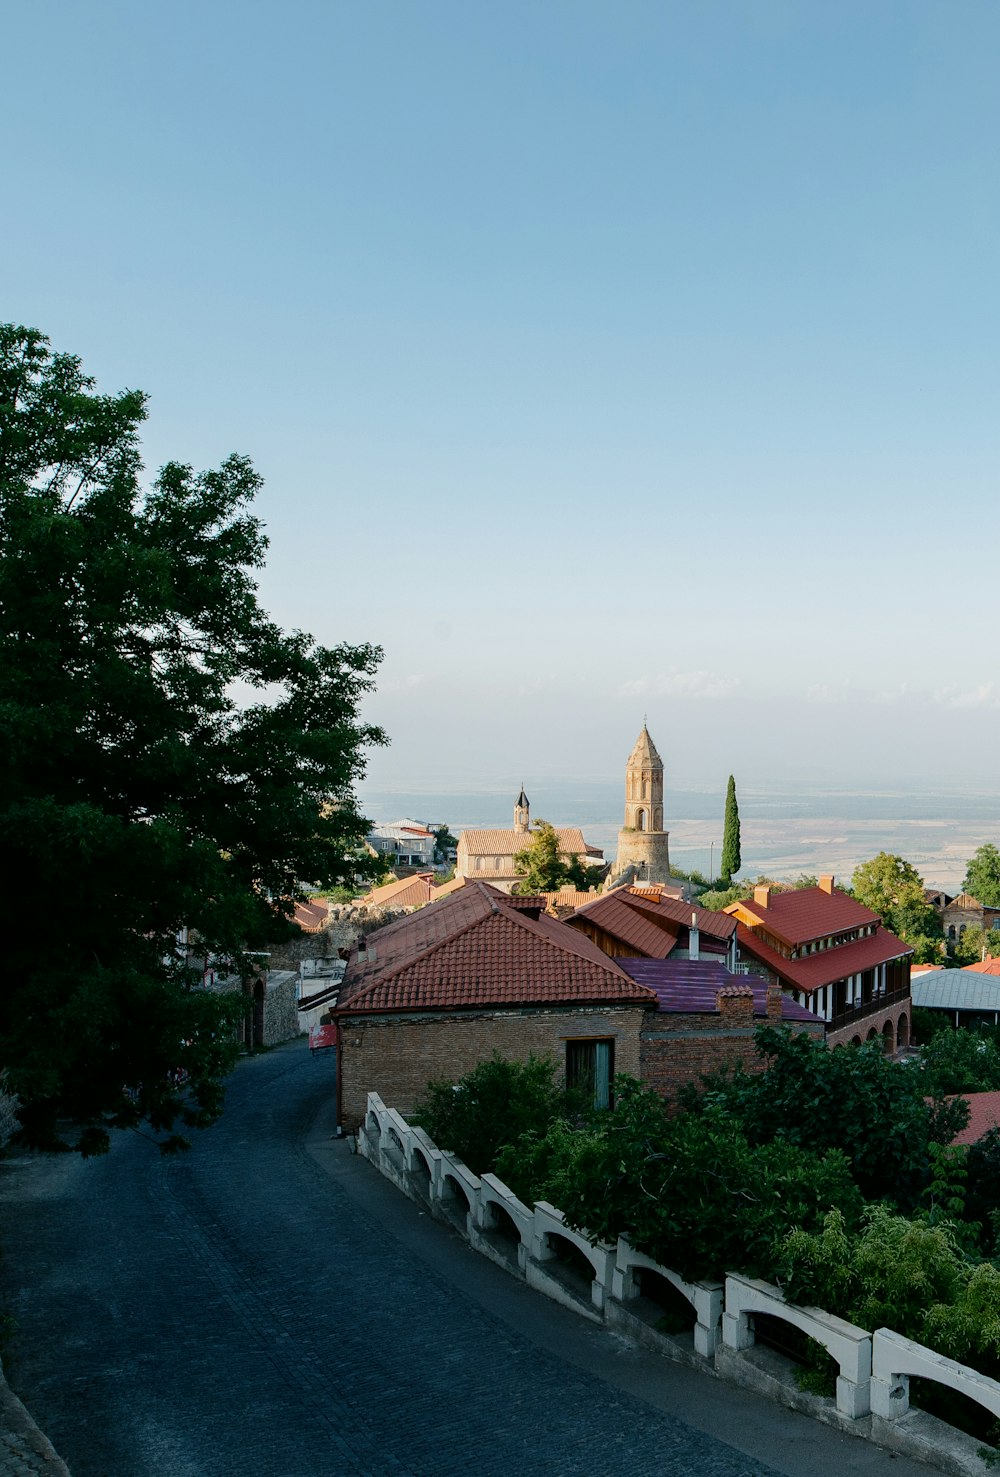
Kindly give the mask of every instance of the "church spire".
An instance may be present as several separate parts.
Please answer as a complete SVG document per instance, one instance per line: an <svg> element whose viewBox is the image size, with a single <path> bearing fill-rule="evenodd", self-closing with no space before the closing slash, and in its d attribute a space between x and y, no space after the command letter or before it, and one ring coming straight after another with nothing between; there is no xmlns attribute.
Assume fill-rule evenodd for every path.
<svg viewBox="0 0 1000 1477"><path fill-rule="evenodd" d="M645 722L627 762L626 780L625 829L660 833L663 829L663 764Z"/></svg>
<svg viewBox="0 0 1000 1477"><path fill-rule="evenodd" d="M530 810L529 801L522 786L520 793L514 807L514 830L521 832L528 832L530 828Z"/></svg>

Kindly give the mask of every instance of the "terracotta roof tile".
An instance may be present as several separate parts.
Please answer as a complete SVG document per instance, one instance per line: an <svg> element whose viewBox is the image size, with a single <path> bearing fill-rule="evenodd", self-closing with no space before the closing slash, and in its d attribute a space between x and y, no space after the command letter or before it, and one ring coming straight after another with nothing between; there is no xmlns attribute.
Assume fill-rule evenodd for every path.
<svg viewBox="0 0 1000 1477"><path fill-rule="evenodd" d="M361 901L367 906L394 906L398 907L419 906L433 900L437 891L434 885L435 874L431 872L423 872L373 888Z"/></svg>
<svg viewBox="0 0 1000 1477"><path fill-rule="evenodd" d="M580 908L574 916L589 920L613 935L654 956L660 951L652 945L666 933L672 935L675 943L680 927L690 927L693 914L701 934L720 943L727 943L735 931L736 920L724 913L711 911L668 896L650 897L648 889L619 888L604 894ZM674 945L663 948L660 957L664 957ZM629 929L629 935L616 931L623 928Z"/></svg>
<svg viewBox="0 0 1000 1477"><path fill-rule="evenodd" d="M741 954L750 954L796 988L807 992L897 958L913 954L911 947L884 929L879 929L875 934L856 941L827 949L797 960L786 959L764 942L755 931L741 922L737 930Z"/></svg>
<svg viewBox="0 0 1000 1477"><path fill-rule="evenodd" d="M1000 1126L1000 1091L988 1091L986 1092L965 1093L958 1095L970 1105L970 1115L968 1123L952 1141L956 1145L971 1145L983 1137L990 1129Z"/></svg>
<svg viewBox="0 0 1000 1477"><path fill-rule="evenodd" d="M632 980L589 940L544 915L537 918L511 905L510 900L484 883L472 882L449 898L373 934L363 960L355 950L349 962L337 1013L457 1010L492 1006L591 1003L651 1003L651 993Z"/></svg>
<svg viewBox="0 0 1000 1477"><path fill-rule="evenodd" d="M311 902L296 904L293 917L295 922L304 932L313 933L322 931L327 925L329 918L329 902L325 899L317 899Z"/></svg>
<svg viewBox="0 0 1000 1477"><path fill-rule="evenodd" d="M791 945L808 942L857 927L880 922L880 916L835 888L831 894L818 887L776 892L772 890L766 909L751 898L730 905L727 912L742 908L758 918L771 933Z"/></svg>
<svg viewBox="0 0 1000 1477"><path fill-rule="evenodd" d="M512 856L527 849L531 844L534 833L511 829L464 830L459 835L459 846L466 854L489 856ZM556 828L560 851L569 855L593 854L578 827L565 828Z"/></svg>
<svg viewBox="0 0 1000 1477"><path fill-rule="evenodd" d="M962 972L976 973L995 976L1000 976L1000 958L988 956L985 960L964 966Z"/></svg>

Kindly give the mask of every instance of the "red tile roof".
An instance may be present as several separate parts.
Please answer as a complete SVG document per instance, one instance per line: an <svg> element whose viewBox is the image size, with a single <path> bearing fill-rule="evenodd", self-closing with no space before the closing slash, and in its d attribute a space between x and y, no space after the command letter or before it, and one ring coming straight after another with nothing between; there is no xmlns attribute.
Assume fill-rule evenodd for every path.
<svg viewBox="0 0 1000 1477"><path fill-rule="evenodd" d="M364 958L353 952L347 970L337 1014L434 1010L459 1010L508 1005L584 1004L656 1004L651 992L633 981L589 940L544 914L537 918L513 905L505 895L483 883L471 882L451 897L373 934Z"/></svg>
<svg viewBox="0 0 1000 1477"><path fill-rule="evenodd" d="M981 1138L991 1129L1000 1125L1000 1090L987 1092L965 1093L958 1095L970 1104L970 1115L968 1125L951 1141L955 1144L971 1145Z"/></svg>
<svg viewBox="0 0 1000 1477"><path fill-rule="evenodd" d="M653 919L645 915L616 892L602 897L581 907L565 921L583 936L584 923L590 924L637 951L640 956L651 958L665 958L676 946L678 940L676 924L672 930L666 926L666 920Z"/></svg>
<svg viewBox="0 0 1000 1477"><path fill-rule="evenodd" d="M437 890L434 884L435 874L431 872L423 872L390 882L374 888L360 900L367 906L417 907L432 901L437 896Z"/></svg>
<svg viewBox="0 0 1000 1477"><path fill-rule="evenodd" d="M874 935L818 952L801 959L789 960L780 955L761 939L756 931L740 923L738 929L738 941L741 954L756 958L795 988L808 992L893 959L912 954L911 947L882 928Z"/></svg>
<svg viewBox="0 0 1000 1477"><path fill-rule="evenodd" d="M726 943L735 931L737 920L722 912L711 911L669 896L651 897L648 889L618 888L581 907L573 916L586 919L627 943L634 940L616 932L616 927L622 927L627 913L634 915L637 922L632 924L633 938L639 938L635 931L639 922L655 927L659 934L668 932L676 939L680 926L690 928L693 914L698 928L705 937ZM661 958L670 950L665 949Z"/></svg>
<svg viewBox="0 0 1000 1477"><path fill-rule="evenodd" d="M537 833L533 831L520 831L512 829L491 829L463 830L459 837L459 846L466 855L500 856L512 856L528 849ZM597 850L588 846L579 827L556 828L560 852L567 855L599 855Z"/></svg>
<svg viewBox="0 0 1000 1477"><path fill-rule="evenodd" d="M296 924L305 932L313 933L321 931L325 928L329 920L329 902L325 899L317 899L311 902L296 904L293 917Z"/></svg>
<svg viewBox="0 0 1000 1477"><path fill-rule="evenodd" d="M985 960L962 967L964 971L972 972L994 976L1000 976L1000 958L995 958L989 955Z"/></svg>
<svg viewBox="0 0 1000 1477"><path fill-rule="evenodd" d="M742 908L758 918L771 933L791 945L798 945L858 927L880 922L879 916L835 887L831 894L818 887L777 892L772 890L766 909L751 898L732 904L726 911L732 913Z"/></svg>

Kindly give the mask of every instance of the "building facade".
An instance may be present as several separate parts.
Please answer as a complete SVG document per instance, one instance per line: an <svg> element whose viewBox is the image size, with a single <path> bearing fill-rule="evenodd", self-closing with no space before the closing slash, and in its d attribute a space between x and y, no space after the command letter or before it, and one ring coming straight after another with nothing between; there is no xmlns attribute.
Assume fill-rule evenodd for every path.
<svg viewBox="0 0 1000 1477"><path fill-rule="evenodd" d="M912 1011L910 988L911 947L885 929L878 915L835 888L833 875L821 876L818 887L778 891L768 886L756 887L752 898L731 904L725 911L737 919L740 957L778 980L785 991L823 1023L828 1045L858 1044L880 1037L887 1053L909 1045Z"/></svg>
<svg viewBox="0 0 1000 1477"><path fill-rule="evenodd" d="M505 892L510 892L519 879L515 858L530 847L532 838L529 800L522 788L514 807L514 826L509 829L468 829L461 832L458 839L455 877L486 882ZM603 850L588 845L579 827L555 828L561 854L568 859L580 859L584 864L599 867L603 864Z"/></svg>

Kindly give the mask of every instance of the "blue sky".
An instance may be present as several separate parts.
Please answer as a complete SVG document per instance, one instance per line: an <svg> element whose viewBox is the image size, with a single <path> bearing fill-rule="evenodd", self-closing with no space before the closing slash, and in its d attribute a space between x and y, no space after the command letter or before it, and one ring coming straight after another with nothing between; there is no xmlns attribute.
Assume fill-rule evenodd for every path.
<svg viewBox="0 0 1000 1477"><path fill-rule="evenodd" d="M618 774L646 712L675 786L751 783L993 784L1000 732L1000 679L992 661L999 602L991 555L997 468L999 10L991 3L550 3L122 3L37 1L5 7L0 311L79 353L105 389L139 385L151 394L147 460L215 464L232 449L248 452L267 481L259 508L273 541L261 589L276 618L326 640L377 640L387 653L371 712L394 740L372 763L372 782L394 787L499 784L548 774L595 780Z"/></svg>

